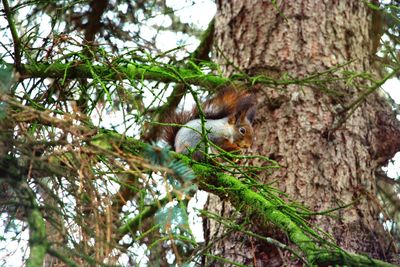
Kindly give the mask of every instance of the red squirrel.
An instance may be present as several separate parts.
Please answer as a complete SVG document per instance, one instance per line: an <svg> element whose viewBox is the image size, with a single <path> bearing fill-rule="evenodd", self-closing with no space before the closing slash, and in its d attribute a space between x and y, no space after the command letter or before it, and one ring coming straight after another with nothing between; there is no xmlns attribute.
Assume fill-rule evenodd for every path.
<svg viewBox="0 0 400 267"><path fill-rule="evenodd" d="M242 148L247 148L252 145L254 133L252 125L254 120L257 102L255 94L244 91L237 91L232 88L224 88L218 92L216 96L206 101L202 105L202 109L205 116L205 128L209 140L227 152L238 151ZM176 152L181 153L188 154L190 149L199 149L192 155L195 160L202 160L204 157L204 146L202 134L202 125L198 108L194 106L191 111L187 112L175 113L167 117L165 122L183 125L182 127L174 126L165 126L161 138L174 148ZM218 150L210 145L207 151L218 155Z"/></svg>

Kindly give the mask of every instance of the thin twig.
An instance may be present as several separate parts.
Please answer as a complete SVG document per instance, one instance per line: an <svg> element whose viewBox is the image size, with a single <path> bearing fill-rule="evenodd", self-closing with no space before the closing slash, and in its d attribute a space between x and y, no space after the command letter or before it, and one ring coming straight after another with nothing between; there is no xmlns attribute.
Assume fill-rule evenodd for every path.
<svg viewBox="0 0 400 267"><path fill-rule="evenodd" d="M331 133L337 130L340 126L344 124L355 111L363 102L368 96L374 92L379 88L388 80L398 74L400 70L400 67L397 67L391 72L383 78L383 79L376 83L367 90L364 92L354 101L344 110L343 109L342 113L347 113L346 115L339 120L337 124L331 131Z"/></svg>

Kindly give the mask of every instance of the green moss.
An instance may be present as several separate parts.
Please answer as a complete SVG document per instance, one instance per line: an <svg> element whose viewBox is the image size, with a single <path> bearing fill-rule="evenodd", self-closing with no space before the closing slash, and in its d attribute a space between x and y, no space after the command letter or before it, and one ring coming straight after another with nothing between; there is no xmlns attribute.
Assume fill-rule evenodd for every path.
<svg viewBox="0 0 400 267"><path fill-rule="evenodd" d="M135 63L116 65L112 67L105 65L75 64L70 64L55 63L51 64L26 64L22 66L22 70L25 77L40 78L55 78L64 77L64 79L83 78L89 78L102 77L102 81L113 80L118 80L122 77L128 79L139 80L143 80L143 79L168 83L175 82L185 82L193 85L197 85L209 88L213 88L225 84L229 83L229 79L222 77L204 73L191 69L177 68L173 66L164 64L157 65L135 64Z"/></svg>
<svg viewBox="0 0 400 267"><path fill-rule="evenodd" d="M30 267L42 266L48 247L48 244L46 240L46 228L44 220L39 210L34 208L30 213L28 217L28 221L30 234L29 245L30 243L30 254L25 266Z"/></svg>

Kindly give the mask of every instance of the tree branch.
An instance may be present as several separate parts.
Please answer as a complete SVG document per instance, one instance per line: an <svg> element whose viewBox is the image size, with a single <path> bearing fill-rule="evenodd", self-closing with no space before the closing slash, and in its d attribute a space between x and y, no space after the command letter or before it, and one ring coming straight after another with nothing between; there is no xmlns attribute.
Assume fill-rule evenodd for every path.
<svg viewBox="0 0 400 267"><path fill-rule="evenodd" d="M193 167L194 172L200 177L200 187L206 191L214 193L223 198L228 198L231 203L237 210L246 211L250 218L261 218L261 221L272 223L287 234L291 242L297 245L305 255L309 263L318 265L327 263L330 264L356 264L380 266L395 266L388 263L370 258L366 256L349 253L333 245L333 249L328 243L328 248L318 247L313 239L309 237L310 233L304 229L305 225L300 226L294 222L290 213L295 212L291 209L284 209L282 205L278 206L265 198L259 193L255 192L235 177L221 173L216 174L208 168L200 164L195 164Z"/></svg>
<svg viewBox="0 0 400 267"><path fill-rule="evenodd" d="M30 251L29 256L26 262L26 267L31 267L42 266L49 245L47 241L46 227L44 219L40 210L39 204L37 202L35 194L27 183L26 180L26 168L18 167L17 160L13 159L0 158L0 172L3 176L2 179L7 179L11 181L13 188L16 192L17 197L20 204L24 209L26 213L27 222L29 227L29 245Z"/></svg>
<svg viewBox="0 0 400 267"><path fill-rule="evenodd" d="M182 82L182 79L189 84L202 86L207 88L211 88L228 83L229 83L229 79L220 77L216 75L206 74L190 69L166 67L154 66L132 63L125 65L110 66L100 65L85 65L83 64L71 66L71 64L52 63L54 64L48 64L22 65L22 70L20 79L35 78L58 78L71 79L94 78L94 76L102 77L102 81L108 81L124 79L144 80L149 80L167 83L176 82ZM175 74L179 72L179 76Z"/></svg>
<svg viewBox="0 0 400 267"><path fill-rule="evenodd" d="M90 46L93 43L95 35L101 28L102 27L101 18L105 11L109 3L109 1L105 0L100 1L98 0L92 0L90 4L91 10L87 12L87 17L88 21L85 28L85 42L87 42Z"/></svg>
<svg viewBox="0 0 400 267"><path fill-rule="evenodd" d="M129 220L123 225L119 227L117 231L119 235L118 239L122 238L124 235L130 232L135 233L138 229L139 226L145 219L150 217L154 215L160 208L161 207L165 206L172 199L168 196L160 200L156 201L149 205L141 211L138 215L133 218Z"/></svg>
<svg viewBox="0 0 400 267"><path fill-rule="evenodd" d="M19 39L14 20L13 19L13 13L11 9L7 0L2 0L5 12L12 36L14 45L14 52L15 66L16 68L20 73L21 69L21 60L20 43L20 39Z"/></svg>

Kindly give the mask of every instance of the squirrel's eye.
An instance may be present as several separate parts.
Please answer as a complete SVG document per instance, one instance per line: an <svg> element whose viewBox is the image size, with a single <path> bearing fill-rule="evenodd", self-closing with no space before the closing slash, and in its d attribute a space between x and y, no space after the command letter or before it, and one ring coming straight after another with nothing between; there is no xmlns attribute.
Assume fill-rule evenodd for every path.
<svg viewBox="0 0 400 267"><path fill-rule="evenodd" d="M239 130L239 131L243 136L246 132L246 129L244 127L240 127Z"/></svg>

